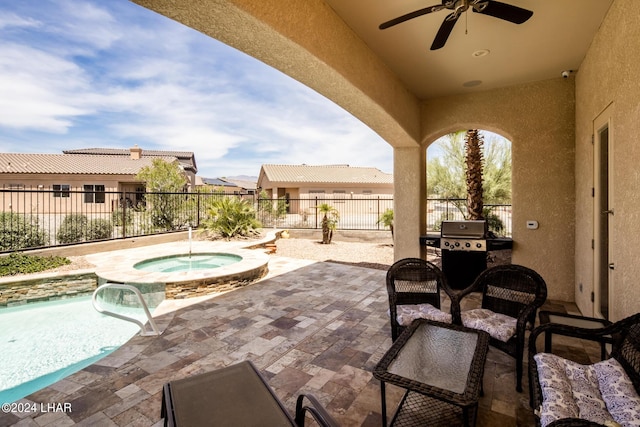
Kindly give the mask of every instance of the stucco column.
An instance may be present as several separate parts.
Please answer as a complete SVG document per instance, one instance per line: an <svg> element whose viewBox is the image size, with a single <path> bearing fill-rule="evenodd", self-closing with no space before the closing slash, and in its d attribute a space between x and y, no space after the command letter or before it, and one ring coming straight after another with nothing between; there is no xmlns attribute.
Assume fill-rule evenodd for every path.
<svg viewBox="0 0 640 427"><path fill-rule="evenodd" d="M419 243L419 236L426 233L426 150L422 147L413 147L409 148L394 148L394 232L395 236L394 247L394 260L410 257L426 258L426 247L421 247Z"/></svg>

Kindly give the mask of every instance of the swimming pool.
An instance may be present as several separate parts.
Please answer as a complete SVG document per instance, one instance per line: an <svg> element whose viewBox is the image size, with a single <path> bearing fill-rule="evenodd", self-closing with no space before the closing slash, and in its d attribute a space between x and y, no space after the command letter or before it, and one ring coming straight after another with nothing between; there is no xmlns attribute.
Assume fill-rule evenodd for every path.
<svg viewBox="0 0 640 427"><path fill-rule="evenodd" d="M134 324L100 314L92 306L90 296L65 299L52 302L34 303L12 308L0 309L0 358L2 369L0 369L0 404L13 402L72 374L108 355L135 335L140 329ZM136 318L144 322L146 320L141 309L117 307L117 311Z"/></svg>

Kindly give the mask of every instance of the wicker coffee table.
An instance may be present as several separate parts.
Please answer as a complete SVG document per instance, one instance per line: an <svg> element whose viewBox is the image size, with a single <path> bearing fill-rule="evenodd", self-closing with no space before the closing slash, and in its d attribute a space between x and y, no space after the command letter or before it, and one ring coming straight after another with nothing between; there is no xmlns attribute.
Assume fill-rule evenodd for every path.
<svg viewBox="0 0 640 427"><path fill-rule="evenodd" d="M488 333L464 327L425 320L416 320L401 334L374 369L374 377L381 381L381 394L383 426L387 426L386 401L386 382L407 389L391 422L391 426L446 426L457 425L474 426L477 416L478 400L480 393L489 339Z"/></svg>

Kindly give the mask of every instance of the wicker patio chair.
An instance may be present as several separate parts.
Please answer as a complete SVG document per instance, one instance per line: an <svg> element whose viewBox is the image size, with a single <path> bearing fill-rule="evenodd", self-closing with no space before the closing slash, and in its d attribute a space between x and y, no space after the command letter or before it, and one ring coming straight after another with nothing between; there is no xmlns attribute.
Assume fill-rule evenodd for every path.
<svg viewBox="0 0 640 427"><path fill-rule="evenodd" d="M451 313L453 317L453 323L484 330L490 334L490 345L514 357L516 362L516 388L517 392L522 392L523 357L525 341L525 333L528 325L532 328L535 322L537 311L547 299L547 285L540 275L533 270L523 266L510 264L492 267L482 272L476 279L472 285L462 291L451 294ZM461 312L461 299L473 292L482 292L481 308Z"/></svg>
<svg viewBox="0 0 640 427"><path fill-rule="evenodd" d="M406 258L395 262L389 269L386 276L386 283L389 300L389 309L392 337L394 342L402 331L416 318L422 318L451 323L451 317L448 313L440 311L441 303L440 289L449 293L444 274L436 265L419 258ZM399 322L399 318L404 318L404 322Z"/></svg>
<svg viewBox="0 0 640 427"><path fill-rule="evenodd" d="M640 313L631 316L599 329L585 328L550 323L539 326L532 331L529 337L528 352L530 404L533 409L540 408L543 400L542 390L538 373L537 363L534 357L537 353L537 340L540 335L546 333L556 334L603 343L611 342L613 336L613 341L610 356L618 361L628 376L636 392L640 395ZM604 426L595 422L577 418L561 418L550 423L547 427L559 427L578 426L583 427ZM540 426L540 418L536 415L536 423Z"/></svg>

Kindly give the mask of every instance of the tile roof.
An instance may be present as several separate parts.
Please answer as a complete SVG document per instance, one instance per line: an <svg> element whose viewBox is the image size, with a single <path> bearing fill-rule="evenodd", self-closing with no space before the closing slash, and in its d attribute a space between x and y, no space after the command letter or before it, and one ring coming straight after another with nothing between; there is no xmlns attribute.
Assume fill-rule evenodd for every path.
<svg viewBox="0 0 640 427"><path fill-rule="evenodd" d="M193 168L196 173L197 169L194 152L186 151L153 150L141 149L141 157L153 156L156 157L173 157L179 160L180 164L187 168ZM131 148L124 149L114 148L82 148L80 149L63 150L63 154L72 154L101 155L124 156L131 156Z"/></svg>
<svg viewBox="0 0 640 427"><path fill-rule="evenodd" d="M128 157L117 155L57 154L0 153L0 174L17 173L30 173L73 174L136 175L144 166L150 166L155 157L143 157L137 161ZM177 161L176 157L167 156L162 158L166 161L170 162Z"/></svg>
<svg viewBox="0 0 640 427"><path fill-rule="evenodd" d="M266 176L270 182L324 183L338 183L342 184L351 183L362 183L393 184L393 175L383 172L376 168L368 167L351 167L348 165L321 165L317 166L309 165L280 165L266 164L261 166L261 176Z"/></svg>
<svg viewBox="0 0 640 427"><path fill-rule="evenodd" d="M81 154L104 155L123 155L130 156L130 149L106 148L84 148L82 149L63 150L63 154ZM142 152L142 156L169 156L179 158L190 158L194 156L194 152L182 151L149 150L143 148Z"/></svg>

